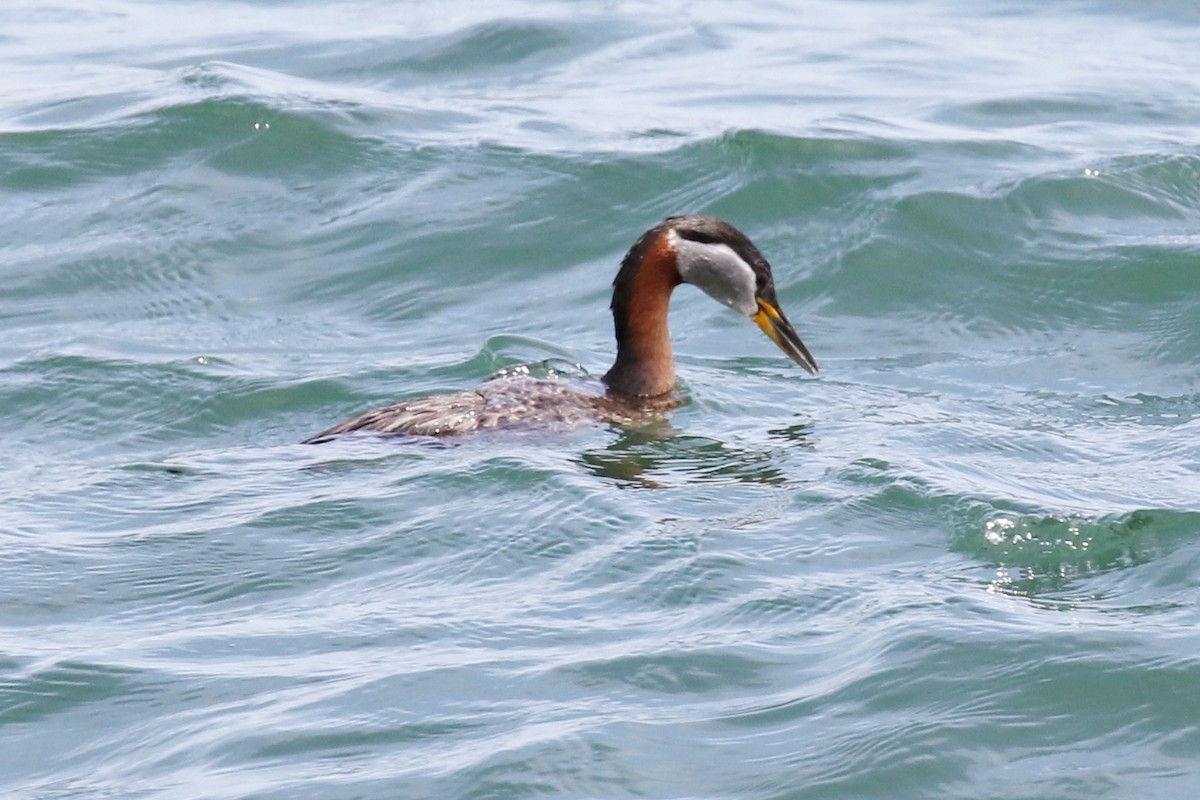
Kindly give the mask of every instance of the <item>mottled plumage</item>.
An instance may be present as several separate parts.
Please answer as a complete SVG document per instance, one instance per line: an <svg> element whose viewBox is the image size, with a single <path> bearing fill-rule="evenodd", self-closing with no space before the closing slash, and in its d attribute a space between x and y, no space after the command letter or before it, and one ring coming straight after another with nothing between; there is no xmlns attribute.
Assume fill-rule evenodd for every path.
<svg viewBox="0 0 1200 800"><path fill-rule="evenodd" d="M643 400L591 392L567 379L503 375L486 381L473 390L421 397L368 411L306 440L310 444L321 443L351 431L430 436L458 435L483 430L531 426L546 430L566 430L582 424L605 422L621 425L659 414L676 404L670 399Z"/></svg>

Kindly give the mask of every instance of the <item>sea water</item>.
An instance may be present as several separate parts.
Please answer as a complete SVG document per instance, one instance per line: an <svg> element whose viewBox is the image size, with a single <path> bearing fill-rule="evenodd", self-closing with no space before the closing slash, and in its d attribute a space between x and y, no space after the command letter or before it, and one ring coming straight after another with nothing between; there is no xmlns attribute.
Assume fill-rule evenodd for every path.
<svg viewBox="0 0 1200 800"><path fill-rule="evenodd" d="M1200 792L1200 12L1194 3L825 0L816 2L274 2L14 0L0 14L0 796L17 799L82 798L1190 798ZM822 368L812 379L742 318L686 286L676 293L671 320L684 406L655 424L419 441L360 437L307 447L300 440L374 404L471 387L498 369L555 358L601 375L613 356L610 279L637 235L672 213L715 213L746 231L773 264L780 301Z"/></svg>

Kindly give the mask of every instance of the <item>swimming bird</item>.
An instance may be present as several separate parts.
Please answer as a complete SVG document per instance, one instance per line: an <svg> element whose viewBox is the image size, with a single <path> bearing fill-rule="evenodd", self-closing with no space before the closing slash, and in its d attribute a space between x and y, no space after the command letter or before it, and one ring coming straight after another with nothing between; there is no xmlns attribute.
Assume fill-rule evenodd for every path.
<svg viewBox="0 0 1200 800"><path fill-rule="evenodd" d="M526 370L509 370L489 379L473 390L417 398L373 409L309 438L305 443L322 443L350 431L436 436L515 426L558 428L599 421L627 424L639 418L659 414L677 404L672 395L676 379L668 322L668 307L673 290L682 283L694 284L714 299L752 319L775 344L809 373L815 374L819 367L778 304L770 263L746 235L723 219L701 215L670 216L644 233L627 252L613 283L612 310L617 346L616 360L593 391L564 380L531 377Z"/></svg>

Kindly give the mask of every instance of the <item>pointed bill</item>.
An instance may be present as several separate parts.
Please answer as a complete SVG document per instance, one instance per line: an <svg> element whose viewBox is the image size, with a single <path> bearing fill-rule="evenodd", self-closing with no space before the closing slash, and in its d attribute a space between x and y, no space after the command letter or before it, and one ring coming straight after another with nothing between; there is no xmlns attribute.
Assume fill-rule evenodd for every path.
<svg viewBox="0 0 1200 800"><path fill-rule="evenodd" d="M809 372L815 375L818 370L817 364L792 326L778 306L763 298L757 298L758 312L751 317L771 340L797 363Z"/></svg>

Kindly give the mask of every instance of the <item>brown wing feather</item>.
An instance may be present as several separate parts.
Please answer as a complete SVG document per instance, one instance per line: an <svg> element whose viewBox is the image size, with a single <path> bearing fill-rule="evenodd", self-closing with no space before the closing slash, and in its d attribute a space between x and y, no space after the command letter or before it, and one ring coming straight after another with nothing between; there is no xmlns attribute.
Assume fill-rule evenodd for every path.
<svg viewBox="0 0 1200 800"><path fill-rule="evenodd" d="M433 435L457 435L477 429L479 416L486 402L483 396L473 390L454 393L424 397L370 410L312 437L304 442L311 444L325 442L339 435L355 431L368 431L386 434Z"/></svg>
<svg viewBox="0 0 1200 800"><path fill-rule="evenodd" d="M312 444L326 442L342 434L357 431L425 436L453 436L480 430L533 426L548 430L565 430L580 425L604 422L627 424L638 419L657 416L677 404L675 397L645 400L608 396L580 388L562 380L521 377L505 377L486 381L475 390L421 397L370 410L308 439L303 443Z"/></svg>

